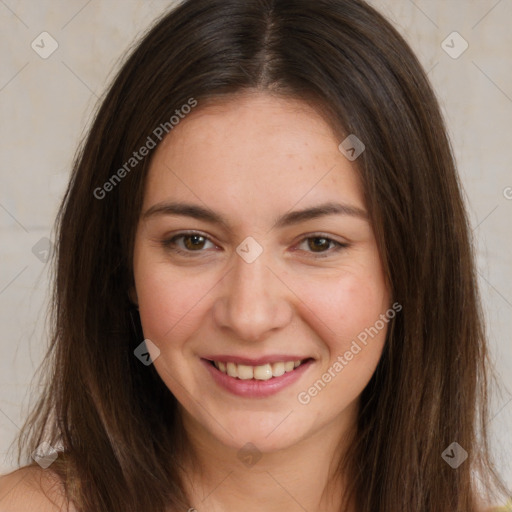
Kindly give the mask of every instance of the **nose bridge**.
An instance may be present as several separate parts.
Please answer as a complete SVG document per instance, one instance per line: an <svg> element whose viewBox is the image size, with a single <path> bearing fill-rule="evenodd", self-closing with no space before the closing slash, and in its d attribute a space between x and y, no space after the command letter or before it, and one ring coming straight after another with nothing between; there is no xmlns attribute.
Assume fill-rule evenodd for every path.
<svg viewBox="0 0 512 512"><path fill-rule="evenodd" d="M233 268L224 281L221 295L218 299L215 309L215 317L219 326L231 329L241 340L254 341L264 338L269 331L283 327L291 319L291 307L286 296L286 288L279 281L269 267L271 263L264 251L251 261L237 254L233 256Z"/></svg>

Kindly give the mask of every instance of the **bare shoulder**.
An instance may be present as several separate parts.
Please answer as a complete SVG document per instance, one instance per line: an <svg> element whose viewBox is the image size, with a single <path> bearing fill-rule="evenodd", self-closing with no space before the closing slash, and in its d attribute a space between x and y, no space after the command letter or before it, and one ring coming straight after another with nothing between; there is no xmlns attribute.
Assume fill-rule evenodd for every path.
<svg viewBox="0 0 512 512"><path fill-rule="evenodd" d="M0 512L29 512L36 510L39 512L74 512L74 507L68 507L60 480L55 474L49 471L34 467L26 467L17 470L5 475L0 476Z"/></svg>

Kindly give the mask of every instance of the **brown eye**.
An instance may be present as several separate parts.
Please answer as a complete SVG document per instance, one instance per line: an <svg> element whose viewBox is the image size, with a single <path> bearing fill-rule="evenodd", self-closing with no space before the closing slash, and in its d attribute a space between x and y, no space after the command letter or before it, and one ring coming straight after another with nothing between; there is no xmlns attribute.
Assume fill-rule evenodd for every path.
<svg viewBox="0 0 512 512"><path fill-rule="evenodd" d="M199 233L183 233L166 240L162 240L161 243L165 250L171 251L177 253L191 256L193 252L200 254L206 252L206 249L215 248L215 244L211 242L209 238Z"/></svg>
<svg viewBox="0 0 512 512"><path fill-rule="evenodd" d="M315 237L313 238L308 238L308 247L314 252L324 252L324 251L329 249L330 245L333 241L327 238L319 237Z"/></svg>
<svg viewBox="0 0 512 512"><path fill-rule="evenodd" d="M183 238L183 242L186 249L191 250L202 249L204 246L206 242L206 238L204 236L198 235L186 235L181 238Z"/></svg>
<svg viewBox="0 0 512 512"><path fill-rule="evenodd" d="M307 237L302 240L298 247L303 251L311 256L313 254L315 258L319 258L331 256L345 248L349 247L349 243L342 243L324 236L314 236L312 237Z"/></svg>

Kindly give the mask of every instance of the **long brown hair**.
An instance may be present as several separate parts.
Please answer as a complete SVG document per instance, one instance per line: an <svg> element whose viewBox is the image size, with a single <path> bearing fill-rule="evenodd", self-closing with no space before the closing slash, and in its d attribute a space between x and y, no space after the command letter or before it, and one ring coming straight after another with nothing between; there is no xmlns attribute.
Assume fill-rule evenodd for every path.
<svg viewBox="0 0 512 512"><path fill-rule="evenodd" d="M143 197L145 179L154 149L135 163L133 153L149 143L159 125L171 130L170 118L192 99L199 103L254 89L313 102L342 139L354 133L367 147L356 163L384 269L390 282L393 299L404 307L388 334L383 354L373 378L362 393L357 437L339 467L351 476L351 491L359 512L477 512L475 473L489 485L498 479L490 460L486 438L488 361L468 223L449 142L434 93L421 66L399 33L377 12L362 0L186 0L156 23L129 56L102 101L89 134L77 156L72 177L59 212L53 313L54 335L46 360L46 388L20 436L20 454L29 454L43 441L61 445L63 452L52 467L61 477L79 512L163 512L166 506L184 511L190 506L183 490L180 450L187 444L174 398L152 366L143 365L132 353L144 338L127 294L132 286L132 250ZM469 459L454 470L440 455L454 441L468 452Z"/></svg>

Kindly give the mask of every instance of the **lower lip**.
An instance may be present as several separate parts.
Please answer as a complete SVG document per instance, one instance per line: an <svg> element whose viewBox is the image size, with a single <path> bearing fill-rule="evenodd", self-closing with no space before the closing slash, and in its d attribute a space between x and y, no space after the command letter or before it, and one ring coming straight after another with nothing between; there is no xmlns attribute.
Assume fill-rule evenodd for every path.
<svg viewBox="0 0 512 512"><path fill-rule="evenodd" d="M275 394L294 383L300 378L313 362L313 360L308 360L290 372L285 373L281 376L272 378L267 380L255 380L257 379L244 380L232 377L220 371L208 360L202 359L202 362L210 373L217 384L221 387L235 395L243 397L256 398L264 398Z"/></svg>

